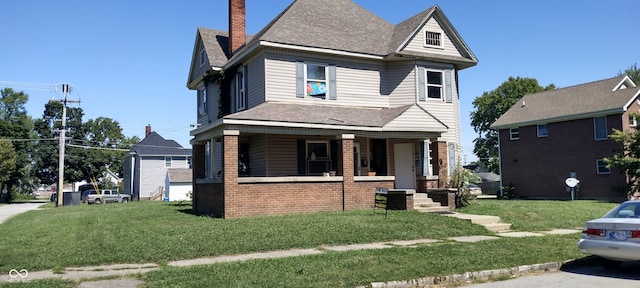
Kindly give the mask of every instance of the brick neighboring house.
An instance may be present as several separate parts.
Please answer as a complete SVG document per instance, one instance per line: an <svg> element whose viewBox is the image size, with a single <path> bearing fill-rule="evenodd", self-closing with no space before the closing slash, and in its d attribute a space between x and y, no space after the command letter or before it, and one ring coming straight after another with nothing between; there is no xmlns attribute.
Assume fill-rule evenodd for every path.
<svg viewBox="0 0 640 288"><path fill-rule="evenodd" d="M571 199L571 194L567 190L565 179L573 175L580 181L576 199L592 199L619 200L626 196L615 193L612 188L626 184L626 176L618 170L607 168L603 159L621 151L621 145L608 137L613 129L624 130L635 129L637 122L628 114L640 111L639 97L640 91L627 75L613 78L549 91L526 95L495 122L491 127L499 131L500 167L503 185L513 184L517 195L530 198Z"/></svg>
<svg viewBox="0 0 640 288"><path fill-rule="evenodd" d="M197 128L191 132L193 151L193 212L228 218L248 216L373 208L375 187L384 187L423 192L438 185L438 181L460 162L460 104L457 81L458 71L476 65L476 58L438 6L433 6L396 25L390 23L348 0L296 0L253 37L245 33L245 3L241 0L229 0L229 32L202 28L197 29L187 87L197 92Z"/></svg>
<svg viewBox="0 0 640 288"><path fill-rule="evenodd" d="M166 188L165 182L169 168L191 168L191 160L192 150L188 148L184 148L174 140L167 140L155 132L151 131L151 126L146 126L145 131L145 138L137 144L133 146L125 156L123 168L124 175L123 192L132 195L132 200L162 200Z"/></svg>

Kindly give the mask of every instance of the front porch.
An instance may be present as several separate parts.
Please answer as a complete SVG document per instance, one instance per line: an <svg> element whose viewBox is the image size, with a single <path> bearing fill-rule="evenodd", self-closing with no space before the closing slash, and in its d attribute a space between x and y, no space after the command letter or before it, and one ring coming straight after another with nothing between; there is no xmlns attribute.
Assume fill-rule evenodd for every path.
<svg viewBox="0 0 640 288"><path fill-rule="evenodd" d="M418 192L426 192L427 188L438 187L438 176L422 176L424 169L441 172L446 165L446 144L433 141L431 149L423 144L425 140L413 138L376 138L353 134L318 135L319 131L309 130L305 133L291 134L273 134L249 132L242 133L238 130L222 130L218 135L193 144L193 209L195 213L227 218L251 216L355 210L373 208L377 186L389 189L412 189ZM370 170L376 170L376 176L366 176ZM419 164L421 159L430 159L426 165ZM427 147L428 156L424 157L424 150L420 147ZM407 205L407 209L413 209L413 205Z"/></svg>

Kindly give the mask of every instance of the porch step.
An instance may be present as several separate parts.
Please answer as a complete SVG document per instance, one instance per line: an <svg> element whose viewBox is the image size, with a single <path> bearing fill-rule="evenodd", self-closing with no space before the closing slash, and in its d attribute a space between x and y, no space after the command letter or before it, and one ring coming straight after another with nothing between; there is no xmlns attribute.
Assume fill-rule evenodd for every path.
<svg viewBox="0 0 640 288"><path fill-rule="evenodd" d="M414 210L424 213L445 212L449 211L449 207L445 206L441 206L441 203L435 202L424 193L415 193L414 196Z"/></svg>

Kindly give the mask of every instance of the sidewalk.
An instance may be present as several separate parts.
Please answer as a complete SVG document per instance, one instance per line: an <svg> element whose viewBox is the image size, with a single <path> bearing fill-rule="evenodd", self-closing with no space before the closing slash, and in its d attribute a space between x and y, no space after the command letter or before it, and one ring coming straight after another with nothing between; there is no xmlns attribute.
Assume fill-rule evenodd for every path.
<svg viewBox="0 0 640 288"><path fill-rule="evenodd" d="M466 242L466 243L499 239L503 237L533 237L538 236L579 233L581 230L561 229L557 229L549 231L529 232L510 232L496 233L496 236L474 235L458 237L452 237L444 240L424 239L332 246L322 246L317 248L284 250L236 255L227 255L175 261L166 264L172 267L187 267L199 265L208 265L227 262L244 261L259 259L269 259L321 254L330 251L347 251L373 249L382 249L401 246L408 247L419 245L428 245L447 241ZM17 271L0 277L0 282L26 281L53 278L57 278L82 282L78 287L88 288L109 287L133 288L144 283L140 280L126 277L126 275L147 273L161 268L158 264L152 263L142 264L121 264L97 266L75 267L69 267L57 272L50 270L29 272ZM557 270L563 263L545 263L547 264L530 265L506 269L477 272L471 272L464 274L385 283L370 283L374 287L414 287L417 282L428 284L436 280L442 283L449 281L459 281L472 276L475 279L497 277L504 275L514 275L514 270L518 274L539 271ZM123 277L118 279L91 281L91 279L101 277Z"/></svg>

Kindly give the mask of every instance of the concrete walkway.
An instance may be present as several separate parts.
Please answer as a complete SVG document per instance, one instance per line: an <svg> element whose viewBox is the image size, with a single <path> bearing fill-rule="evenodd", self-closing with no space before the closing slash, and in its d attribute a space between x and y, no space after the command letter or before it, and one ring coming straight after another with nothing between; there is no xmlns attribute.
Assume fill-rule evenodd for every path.
<svg viewBox="0 0 640 288"><path fill-rule="evenodd" d="M46 201L33 201L33 202L5 204L0 205L0 224L4 223L5 221L14 216L28 211L37 209L41 206L47 203Z"/></svg>

